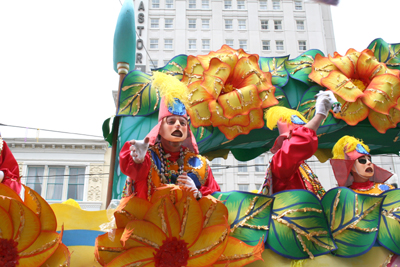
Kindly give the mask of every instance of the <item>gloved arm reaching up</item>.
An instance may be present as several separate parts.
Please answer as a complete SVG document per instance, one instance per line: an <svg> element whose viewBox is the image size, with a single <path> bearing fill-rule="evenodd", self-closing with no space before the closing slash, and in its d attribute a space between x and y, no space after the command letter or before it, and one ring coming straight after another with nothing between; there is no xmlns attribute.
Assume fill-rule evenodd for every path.
<svg viewBox="0 0 400 267"><path fill-rule="evenodd" d="M331 108L334 107L334 112L336 113L340 111L340 104L337 104L338 102L334 95L332 91L326 90L328 91L321 91L316 95L315 114L314 116L304 127L317 131L321 123L327 116Z"/></svg>
<svg viewBox="0 0 400 267"><path fill-rule="evenodd" d="M143 162L149 146L149 138L147 137L143 140L133 140L129 141L131 145L130 148L132 157L134 162L138 164L143 163Z"/></svg>

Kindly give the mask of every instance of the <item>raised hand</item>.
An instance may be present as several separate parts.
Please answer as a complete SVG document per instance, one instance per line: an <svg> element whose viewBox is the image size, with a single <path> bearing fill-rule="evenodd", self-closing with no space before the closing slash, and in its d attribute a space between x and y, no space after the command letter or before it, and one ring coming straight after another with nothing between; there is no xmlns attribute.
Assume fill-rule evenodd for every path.
<svg viewBox="0 0 400 267"><path fill-rule="evenodd" d="M149 138L147 137L143 140L133 140L129 141L130 145L131 155L135 163L139 164L143 162L149 146Z"/></svg>
<svg viewBox="0 0 400 267"><path fill-rule="evenodd" d="M325 116L325 118L328 114L330 109L333 108L333 111L336 113L340 112L341 108L340 104L337 100L332 91L328 90L326 91L321 91L317 94L315 95L316 99L317 97L315 106L316 114L321 114Z"/></svg>

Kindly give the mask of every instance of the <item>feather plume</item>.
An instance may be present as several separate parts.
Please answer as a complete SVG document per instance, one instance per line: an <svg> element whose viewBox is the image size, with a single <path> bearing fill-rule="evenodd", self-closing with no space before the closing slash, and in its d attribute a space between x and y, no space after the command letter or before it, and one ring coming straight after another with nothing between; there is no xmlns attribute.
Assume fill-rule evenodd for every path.
<svg viewBox="0 0 400 267"><path fill-rule="evenodd" d="M347 153L351 152L355 150L357 145L359 144L363 146L366 150L367 152L371 152L370 151L369 147L365 144L364 144L362 140L356 138L351 136L345 135L337 141L332 150L333 158L334 159L345 159L345 153Z"/></svg>
<svg viewBox="0 0 400 267"><path fill-rule="evenodd" d="M186 86L175 77L161 72L152 72L152 87L159 90L161 98L163 97L166 104L173 107L175 99L179 99L186 107L188 103L188 90Z"/></svg>
<svg viewBox="0 0 400 267"><path fill-rule="evenodd" d="M266 121L266 126L271 130L273 130L277 125L278 121L285 122L289 124L293 124L291 120L291 115L296 115L300 118L305 122L309 121L301 115L301 113L295 110L280 106L274 106L267 110L267 111L264 117Z"/></svg>

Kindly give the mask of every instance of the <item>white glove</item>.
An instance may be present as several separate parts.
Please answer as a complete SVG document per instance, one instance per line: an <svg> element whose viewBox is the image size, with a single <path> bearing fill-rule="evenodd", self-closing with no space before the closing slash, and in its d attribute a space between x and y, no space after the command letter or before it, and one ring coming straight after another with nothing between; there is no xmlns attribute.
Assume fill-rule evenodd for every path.
<svg viewBox="0 0 400 267"><path fill-rule="evenodd" d="M1 183L4 177L4 172L2 171L0 171L0 183Z"/></svg>
<svg viewBox="0 0 400 267"><path fill-rule="evenodd" d="M188 176L187 177L187 173L182 173L182 174L178 176L178 185L185 187L190 191L193 192L195 197L197 198L201 197L201 193L200 192L197 188L193 180Z"/></svg>
<svg viewBox="0 0 400 267"><path fill-rule="evenodd" d="M316 99L317 97L315 107L316 114L321 114L325 116L325 118L328 114L330 109L333 108L335 113L340 112L341 107L339 102L337 100L332 91L328 90L326 91L320 91L316 96L315 94Z"/></svg>
<svg viewBox="0 0 400 267"><path fill-rule="evenodd" d="M147 137L143 140L132 140L130 141L131 147L130 145L131 155L132 157L134 162L138 164L143 163L143 162L149 146L149 138Z"/></svg>

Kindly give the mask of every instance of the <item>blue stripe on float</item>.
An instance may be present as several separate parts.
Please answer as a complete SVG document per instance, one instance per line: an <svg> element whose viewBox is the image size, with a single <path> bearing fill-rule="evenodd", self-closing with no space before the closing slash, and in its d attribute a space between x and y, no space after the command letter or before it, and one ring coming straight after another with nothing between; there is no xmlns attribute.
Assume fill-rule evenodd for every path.
<svg viewBox="0 0 400 267"><path fill-rule="evenodd" d="M104 234L105 233L101 231L89 230L64 230L62 241L62 243L66 245L67 246L95 246L95 239L100 235ZM60 233L60 230L56 232Z"/></svg>

